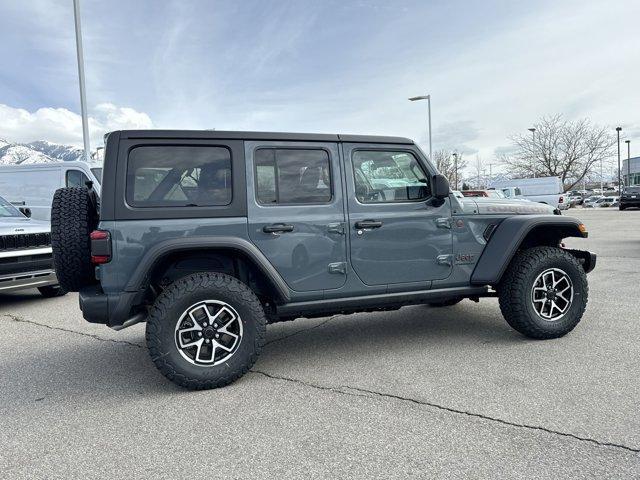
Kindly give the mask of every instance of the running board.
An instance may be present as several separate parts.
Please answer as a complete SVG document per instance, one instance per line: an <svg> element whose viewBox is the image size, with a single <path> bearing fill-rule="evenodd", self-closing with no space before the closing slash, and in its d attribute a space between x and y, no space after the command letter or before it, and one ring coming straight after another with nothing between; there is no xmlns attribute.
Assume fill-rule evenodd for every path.
<svg viewBox="0 0 640 480"><path fill-rule="evenodd" d="M313 315L324 313L348 311L352 312L372 309L415 304L420 304L462 297L475 297L490 296L487 286L481 287L458 287L419 291L390 293L353 297L289 303L276 307L276 315L280 317L291 317Z"/></svg>

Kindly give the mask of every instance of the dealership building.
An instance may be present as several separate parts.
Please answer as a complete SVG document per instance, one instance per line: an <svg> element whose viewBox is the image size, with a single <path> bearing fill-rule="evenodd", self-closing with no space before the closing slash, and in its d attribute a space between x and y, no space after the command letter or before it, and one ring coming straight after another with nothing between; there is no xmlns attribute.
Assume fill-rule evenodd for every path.
<svg viewBox="0 0 640 480"><path fill-rule="evenodd" d="M640 157L633 157L629 159L624 159L622 163L622 170L621 172L624 185L640 185ZM632 182L629 182L629 177Z"/></svg>

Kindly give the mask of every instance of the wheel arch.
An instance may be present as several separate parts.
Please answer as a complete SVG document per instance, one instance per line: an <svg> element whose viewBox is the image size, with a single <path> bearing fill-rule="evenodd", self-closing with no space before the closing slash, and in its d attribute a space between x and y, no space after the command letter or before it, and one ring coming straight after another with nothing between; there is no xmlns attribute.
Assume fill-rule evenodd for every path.
<svg viewBox="0 0 640 480"><path fill-rule="evenodd" d="M290 300L289 288L279 274L262 253L251 243L246 240L235 237L194 237L186 239L173 239L162 242L154 246L143 256L126 287L126 291L135 292L146 290L149 285L170 272L169 277L174 279L199 271L218 271L222 273L230 273L230 267L236 275L242 271L253 281L259 282L264 293L274 297L275 301L284 303ZM196 265L192 265L195 259L202 260Z"/></svg>
<svg viewBox="0 0 640 480"><path fill-rule="evenodd" d="M562 239L570 237L586 238L587 234L581 222L575 218L546 215L511 216L504 220L493 230L471 276L471 285L495 285L499 282L507 267L518 250L539 246L558 246Z"/></svg>

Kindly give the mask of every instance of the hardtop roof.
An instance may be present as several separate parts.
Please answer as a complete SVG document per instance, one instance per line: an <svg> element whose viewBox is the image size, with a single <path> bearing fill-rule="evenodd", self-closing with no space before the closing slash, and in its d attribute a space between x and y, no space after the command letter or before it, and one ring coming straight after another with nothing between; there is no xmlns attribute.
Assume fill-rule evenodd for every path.
<svg viewBox="0 0 640 480"><path fill-rule="evenodd" d="M129 138L134 139L138 138L167 139L227 139L250 140L287 141L345 142L360 143L414 144L413 140L407 138L391 136L335 134L302 133L280 132L223 131L212 130L123 130L118 132L121 138Z"/></svg>

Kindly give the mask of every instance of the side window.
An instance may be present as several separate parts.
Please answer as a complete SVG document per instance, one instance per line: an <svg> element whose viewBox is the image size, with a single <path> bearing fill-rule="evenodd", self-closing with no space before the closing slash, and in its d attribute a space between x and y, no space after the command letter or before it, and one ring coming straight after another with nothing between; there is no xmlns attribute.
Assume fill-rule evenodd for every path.
<svg viewBox="0 0 640 480"><path fill-rule="evenodd" d="M361 203L385 203L415 201L424 200L430 196L430 187L428 178L414 155L408 152L378 151L370 151L358 150L353 153L354 180L357 200Z"/></svg>
<svg viewBox="0 0 640 480"><path fill-rule="evenodd" d="M265 205L282 204L306 204L327 203L332 199L330 166L328 153L324 150L316 149L282 149L262 148L255 151L256 195L258 203Z"/></svg>
<svg viewBox="0 0 640 480"><path fill-rule="evenodd" d="M89 181L88 177L80 170L71 169L66 171L66 187L85 187L87 181Z"/></svg>
<svg viewBox="0 0 640 480"><path fill-rule="evenodd" d="M126 200L128 204L135 207L174 206L223 206L231 203L232 195L231 160L230 151L225 147L177 146L143 146L132 149L129 155L127 169Z"/></svg>

